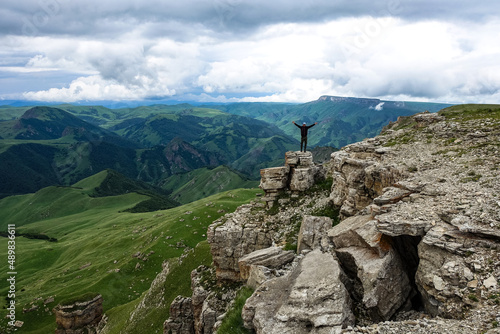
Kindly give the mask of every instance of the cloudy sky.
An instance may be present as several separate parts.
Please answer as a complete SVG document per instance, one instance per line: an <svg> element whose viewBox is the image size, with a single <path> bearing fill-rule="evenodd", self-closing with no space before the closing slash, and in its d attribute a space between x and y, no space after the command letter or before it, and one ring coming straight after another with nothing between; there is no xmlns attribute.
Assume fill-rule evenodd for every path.
<svg viewBox="0 0 500 334"><path fill-rule="evenodd" d="M323 95L374 97L390 100L430 101L458 103L500 103L500 1L496 0L249 0L118 0L3 0L0 6L0 100L25 100L71 102L113 100L187 100L204 102L257 101L304 102L314 100Z"/></svg>

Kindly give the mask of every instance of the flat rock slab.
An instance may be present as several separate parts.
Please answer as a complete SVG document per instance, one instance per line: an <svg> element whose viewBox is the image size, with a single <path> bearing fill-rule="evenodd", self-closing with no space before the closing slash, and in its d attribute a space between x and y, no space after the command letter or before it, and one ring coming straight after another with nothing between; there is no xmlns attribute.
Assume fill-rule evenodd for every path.
<svg viewBox="0 0 500 334"><path fill-rule="evenodd" d="M293 251L285 251L278 247L271 247L259 250L258 250L246 255L239 259L238 263L242 280L247 280L250 274L250 270L252 265L256 265L271 268L278 268L292 261L295 255Z"/></svg>
<svg viewBox="0 0 500 334"><path fill-rule="evenodd" d="M311 152L289 151L285 153L285 164L294 167L303 167L312 166L313 164L313 156Z"/></svg>

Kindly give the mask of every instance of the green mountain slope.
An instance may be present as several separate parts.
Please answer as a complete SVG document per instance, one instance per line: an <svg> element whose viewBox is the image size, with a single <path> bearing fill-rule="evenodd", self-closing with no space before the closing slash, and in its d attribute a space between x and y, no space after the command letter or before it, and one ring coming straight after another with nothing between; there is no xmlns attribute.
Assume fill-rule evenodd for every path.
<svg viewBox="0 0 500 334"><path fill-rule="evenodd" d="M177 147L181 141L192 145L192 149L185 148L185 153L196 148L200 153L191 155L193 159L201 158L215 162L206 164L205 166L214 166L225 164L254 177L258 178L259 168L270 166L283 156L284 152L297 148L296 140L286 135L275 126L265 122L247 117L234 115L213 109L203 108L186 108L188 109L174 111L170 114L163 114L150 117L141 121L135 119L130 126L122 128L119 124L115 129L120 128L117 132L127 138L139 142L145 146L164 145ZM177 163L178 170L173 173L190 171L196 168L182 168ZM188 162L186 156L184 162ZM203 167L198 164L197 168Z"/></svg>
<svg viewBox="0 0 500 334"><path fill-rule="evenodd" d="M98 292L104 296L104 310L109 316L109 321L120 327L129 316L128 309L137 303L142 293L149 289L151 282L162 269L162 263L186 253L190 260L171 272L172 278L165 284L172 284L172 288L164 289L166 308L161 310L157 320L160 325L168 316L168 305L179 294L190 294L189 277L191 270L203 263L210 264L208 247L197 247L197 251L190 256L187 251L206 239L205 234L208 225L223 214L252 199L259 190L236 190L229 193L223 193L179 207L161 211L142 213L124 212L149 197L135 193L102 197L89 197L96 187L105 186L109 173L103 172L69 187L53 187L45 188L34 194L8 197L0 200L0 231L5 231L7 224L15 224L17 236L16 241L16 319L24 322L22 333L49 333L55 330L55 318L51 311L60 301L90 292ZM7 328L6 309L7 300L1 299L0 304L0 332ZM19 235L46 235L59 241L55 242L26 238ZM7 238L0 237L0 256L7 257ZM0 294L7 296L7 285L0 285ZM5 274L8 270L7 263L2 262L0 268Z"/></svg>
<svg viewBox="0 0 500 334"><path fill-rule="evenodd" d="M15 107L7 105L3 105L1 106L0 107L0 122L3 121L14 120L18 118L23 115L25 111L31 108L30 106L20 107Z"/></svg>
<svg viewBox="0 0 500 334"><path fill-rule="evenodd" d="M171 198L181 203L189 203L220 192L240 188L254 188L258 186L259 181L252 181L240 173L226 166L220 166L215 168L202 168L186 173L173 175L165 180L167 181L161 186L165 189L172 191Z"/></svg>
<svg viewBox="0 0 500 334"><path fill-rule="evenodd" d="M147 212L168 209L179 205L180 204L170 198L170 191L155 187L143 181L130 179L115 171L109 169L99 173L91 178L90 179L96 178L100 179L102 174L105 175L104 179L95 187L91 188L90 196L95 197L100 197L115 196L135 192L139 194L148 196L149 199L139 203L132 208L125 210L131 212ZM89 182L87 178L74 185L76 188L80 183L88 184Z"/></svg>
<svg viewBox="0 0 500 334"><path fill-rule="evenodd" d="M123 124L130 125L130 120L143 120L154 115L165 114L181 114L188 110L196 112L206 113L208 108L196 108L188 104L184 103L183 104L171 105L155 105L141 106L133 108L123 108L111 109L101 106L77 106L69 104L58 105L54 107L64 110L88 122L99 126L103 128L115 131L124 128Z"/></svg>
<svg viewBox="0 0 500 334"><path fill-rule="evenodd" d="M133 194L131 203L125 200L122 204L124 210L143 207L153 199L161 202L155 207L151 207L149 211L175 207L179 204L168 198L169 191L157 188L143 182L129 179L113 170L106 170L87 178L69 187L54 186L46 187L32 194L7 197L0 201L0 212L2 212L2 220L0 224L0 231L6 230L7 224L14 224L18 227L38 221L64 217L90 209L95 209L100 206L106 207L110 204L118 203L117 198L122 195ZM137 199L143 199L137 203Z"/></svg>
<svg viewBox="0 0 500 334"><path fill-rule="evenodd" d="M223 105L211 105L211 107L235 114L249 116L276 125L286 133L296 139L301 138L297 128L290 122L295 121L299 123L305 122L311 124L315 122L320 123L311 130L308 143L311 148L318 145L323 146L331 146L339 148L348 144L378 134L383 127L391 121L395 121L398 116L406 116L427 110L434 112L451 105L449 104L418 102L386 101L374 99L327 96L322 96L317 100L302 104L272 103L238 103Z"/></svg>
<svg viewBox="0 0 500 334"><path fill-rule="evenodd" d="M4 139L35 140L52 140L67 137L67 141L106 142L123 147L132 148L138 148L139 144L123 138L114 133L87 122L61 109L50 107L34 107L25 111L23 115L17 119L0 122L0 136Z"/></svg>
<svg viewBox="0 0 500 334"><path fill-rule="evenodd" d="M72 138L64 138L47 141L37 141L11 140L3 141L0 150L0 197L33 192L50 185L69 185L108 168L112 168L129 177L134 178L137 174L136 149L123 147L104 141L77 141Z"/></svg>
<svg viewBox="0 0 500 334"><path fill-rule="evenodd" d="M316 126L310 129L308 146L331 146L339 148L353 142L377 135L385 125L401 116L406 116L427 110L434 112L450 106L450 104L384 101L377 99L351 98L328 96L322 96L318 100L303 104L286 107L279 110L262 114L258 119L275 124L287 134L300 139L300 131L290 122L295 121L300 124L304 122L310 124L318 122Z"/></svg>
<svg viewBox="0 0 500 334"><path fill-rule="evenodd" d="M207 166L217 166L226 160L216 154L199 149L179 139L171 141L168 145L149 149L139 149L138 145L109 131L88 123L60 109L49 107L35 107L27 110L19 119L0 122L0 133L2 137L0 143L0 197L33 192L51 185L69 185L98 172L110 168L116 170L130 178L137 178L154 184L175 173L184 172Z"/></svg>
<svg viewBox="0 0 500 334"><path fill-rule="evenodd" d="M0 198L11 195L34 192L37 190L47 186L59 183L58 175L52 164L56 155L59 151L56 147L35 143L27 143L18 145L3 145L0 155Z"/></svg>
<svg viewBox="0 0 500 334"><path fill-rule="evenodd" d="M0 107L0 143L0 198L10 195L33 192L50 185L70 185L97 172L110 168L123 174L129 178L141 180L157 186L170 176L206 167L214 167L224 164L255 179L259 178L259 169L281 164L285 151L299 149L299 131L290 121L320 123L310 130L308 148L312 150L316 146L328 146L339 147L378 134L385 125L401 116L409 115L426 110L435 111L449 105L414 102L394 102L375 99L364 99L324 96L317 100L303 104L271 103L242 103L196 107L188 104L143 106L135 108L110 109L100 106L83 106L61 105L54 107L37 107L25 109L21 107ZM12 118L24 112L18 119Z"/></svg>
<svg viewBox="0 0 500 334"><path fill-rule="evenodd" d="M72 134L97 138L103 135L110 134L102 129L84 121L60 109L49 107L33 107L25 112L19 119L10 121L5 121L1 123L0 132L3 138L28 139L36 140L53 139L60 138L67 135Z"/></svg>

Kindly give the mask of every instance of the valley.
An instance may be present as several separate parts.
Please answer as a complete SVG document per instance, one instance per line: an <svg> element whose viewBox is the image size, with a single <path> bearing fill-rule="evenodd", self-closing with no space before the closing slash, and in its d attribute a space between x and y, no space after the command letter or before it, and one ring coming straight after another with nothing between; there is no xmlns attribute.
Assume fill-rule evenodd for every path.
<svg viewBox="0 0 500 334"><path fill-rule="evenodd" d="M210 265L211 259L206 241L206 229L211 222L253 198L260 190L238 190L220 193L192 203L166 210L142 213L125 212L147 199L146 195L134 193L101 197L88 196L102 185L106 177L101 173L68 187L47 187L33 194L8 197L0 200L1 230L6 230L9 223L15 225L17 234L45 235L58 241L52 242L18 236L16 240L17 256L17 319L24 322L23 333L49 333L55 330L55 320L52 309L61 301L91 292L97 292L103 295L105 312L109 312L111 321L121 322L118 310L136 305L140 296L149 289L151 282L162 269L162 263L171 262L173 288L165 291L164 301L166 306L179 294L188 294L190 290L189 273L200 264ZM8 328L5 316L6 299L2 299L0 328ZM0 242L0 256L7 257L7 238L1 237ZM162 321L168 317L168 306L157 315ZM9 271L4 261L0 266L2 273ZM2 284L1 295L6 296L6 288ZM186 258L181 264L177 259L182 256Z"/></svg>
<svg viewBox="0 0 500 334"><path fill-rule="evenodd" d="M258 189L261 169L283 165L285 152L297 150L299 146L297 130L291 121L319 122L311 131L309 146L321 163L330 161L330 154L343 146L379 133L383 126L405 116L428 110L434 112L448 105L440 104L380 101L376 99L322 97L316 101L303 104L275 103L242 103L219 105L155 105L132 108L111 109L101 106L60 105L27 107L0 106L0 232L6 232L10 224L16 228L17 269L16 318L23 322L23 333L47 333L55 330L54 306L66 300L97 293L103 295L103 306L107 319L107 333L137 333L138 328L154 326L148 333L161 333L161 325L169 316L169 305L177 295L191 295L190 272L200 265L211 266L212 260L206 234L209 225L244 204L252 202L263 193ZM143 306L153 280L163 277L156 290L158 307ZM3 298L0 307L0 328L9 328L5 316L9 300ZM0 237L0 256L7 256L7 238ZM2 263L0 270L7 273L6 264ZM2 285L1 296L8 295Z"/></svg>

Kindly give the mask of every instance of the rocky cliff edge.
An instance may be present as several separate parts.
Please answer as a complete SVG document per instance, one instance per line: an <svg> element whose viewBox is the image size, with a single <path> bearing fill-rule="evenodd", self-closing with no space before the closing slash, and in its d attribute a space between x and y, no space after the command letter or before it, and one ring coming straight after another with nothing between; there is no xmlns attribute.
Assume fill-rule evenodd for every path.
<svg viewBox="0 0 500 334"><path fill-rule="evenodd" d="M380 136L347 146L333 154L329 164L320 166L309 163L309 157L287 152L286 166L261 171L264 199L241 207L212 224L207 232L214 261L213 279L221 286L228 286L228 282L244 283L256 289L243 308L242 316L246 327L258 333L487 333L499 333L500 318L500 108L479 108L475 106L464 106L435 114L424 113L402 118L386 127ZM224 307L210 307L208 292L202 292L205 301L197 300L198 314L211 314L206 327L202 318L192 320L199 326L192 333L214 333L224 314ZM200 284L193 278L194 300L200 296Z"/></svg>

